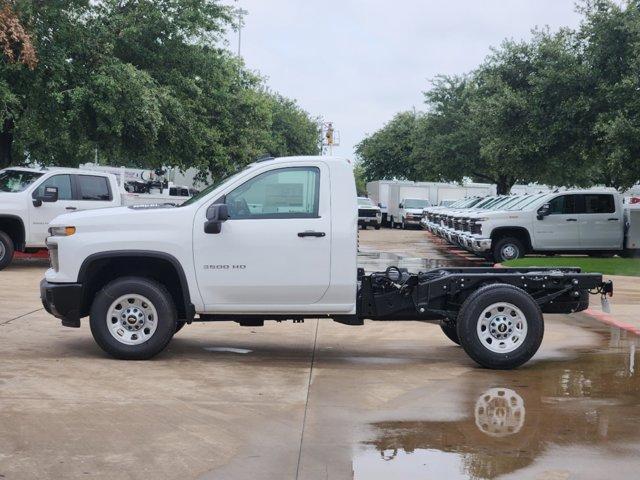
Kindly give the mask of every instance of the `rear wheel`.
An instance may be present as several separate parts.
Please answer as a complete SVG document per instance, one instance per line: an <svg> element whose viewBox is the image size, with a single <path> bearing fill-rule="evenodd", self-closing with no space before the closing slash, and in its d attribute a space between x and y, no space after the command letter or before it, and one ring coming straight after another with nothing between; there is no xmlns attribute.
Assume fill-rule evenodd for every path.
<svg viewBox="0 0 640 480"><path fill-rule="evenodd" d="M518 239L511 237L505 237L497 241L493 247L493 257L496 262L500 262L517 259L523 257L525 253L524 245Z"/></svg>
<svg viewBox="0 0 640 480"><path fill-rule="evenodd" d="M460 346L460 342L457 331L457 325L455 321L449 320L440 320L440 326L442 330L446 337L456 344Z"/></svg>
<svg viewBox="0 0 640 480"><path fill-rule="evenodd" d="M96 295L91 309L90 320L91 331L95 340L103 350L116 358L134 360L149 359L162 351L168 344L177 329L177 313L171 296L163 285L153 280L139 277L123 277L110 282Z"/></svg>
<svg viewBox="0 0 640 480"><path fill-rule="evenodd" d="M381 227L380 224L376 224L374 228L376 229L374 230L380 230Z"/></svg>
<svg viewBox="0 0 640 480"><path fill-rule="evenodd" d="M514 286L503 284L496 284L483 287L470 295L462 305L457 321L457 333L460 340L460 344L471 358L483 367L495 369L512 369L524 364L535 354L541 343L544 332L544 322L540 308L528 293Z"/></svg>
<svg viewBox="0 0 640 480"><path fill-rule="evenodd" d="M6 268L11 262L13 258L14 252L14 245L12 239L4 232L0 231L0 270Z"/></svg>

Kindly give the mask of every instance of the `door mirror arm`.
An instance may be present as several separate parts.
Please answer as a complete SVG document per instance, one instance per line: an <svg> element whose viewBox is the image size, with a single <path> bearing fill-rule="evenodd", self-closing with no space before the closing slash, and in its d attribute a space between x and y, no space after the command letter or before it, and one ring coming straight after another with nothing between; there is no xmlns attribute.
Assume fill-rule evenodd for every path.
<svg viewBox="0 0 640 480"><path fill-rule="evenodd" d="M205 222L204 229L205 233L210 234L217 234L221 233L222 223L229 219L228 208L226 204L212 204L207 210L206 215L207 221Z"/></svg>

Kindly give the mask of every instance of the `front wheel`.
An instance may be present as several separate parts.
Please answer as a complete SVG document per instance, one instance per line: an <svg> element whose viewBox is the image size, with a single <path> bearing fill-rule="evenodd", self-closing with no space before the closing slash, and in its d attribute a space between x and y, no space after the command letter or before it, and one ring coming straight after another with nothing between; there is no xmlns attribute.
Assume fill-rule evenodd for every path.
<svg viewBox="0 0 640 480"><path fill-rule="evenodd" d="M493 257L496 262L502 262L517 259L523 257L525 253L524 245L518 239L511 237L506 237L497 241L493 247Z"/></svg>
<svg viewBox="0 0 640 480"><path fill-rule="evenodd" d="M0 230L0 271L9 266L13 258L14 252L14 245L11 237L4 232Z"/></svg>
<svg viewBox="0 0 640 480"><path fill-rule="evenodd" d="M91 331L95 340L104 351L119 359L136 360L148 359L158 354L167 346L177 329L177 313L171 296L163 285L153 280L139 277L123 277L110 282L97 294L91 307L90 320Z"/></svg>
<svg viewBox="0 0 640 480"><path fill-rule="evenodd" d="M537 352L544 334L544 323L542 313L539 306L527 292L514 286L503 284L494 284L480 288L469 296L462 305L457 320L457 333L462 347L471 358L483 367L495 369L512 369L524 364Z"/></svg>

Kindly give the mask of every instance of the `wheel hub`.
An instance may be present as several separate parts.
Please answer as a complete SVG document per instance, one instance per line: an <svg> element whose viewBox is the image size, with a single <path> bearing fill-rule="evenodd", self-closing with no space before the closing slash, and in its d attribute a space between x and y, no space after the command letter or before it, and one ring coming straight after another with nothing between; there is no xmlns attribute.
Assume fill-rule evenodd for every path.
<svg viewBox="0 0 640 480"><path fill-rule="evenodd" d="M146 298L137 294L131 294L122 296L113 302L108 311L106 319L109 330L113 337L122 343L129 345L136 345L142 343L150 338L154 333L157 327L157 312L153 304Z"/></svg>
<svg viewBox="0 0 640 480"><path fill-rule="evenodd" d="M499 315L492 318L490 322L490 333L494 338L499 339L504 339L508 338L511 333L513 333L513 323L504 315Z"/></svg>
<svg viewBox="0 0 640 480"><path fill-rule="evenodd" d="M518 254L518 250L515 246L511 245L508 245L504 246L502 251L503 253L503 257L507 259L511 259L516 257Z"/></svg>
<svg viewBox="0 0 640 480"><path fill-rule="evenodd" d="M477 334L483 346L492 352L501 353L508 353L517 349L523 344L527 334L528 328L527 320L522 310L515 305L505 302L499 302L491 305L484 309L480 315L477 322Z"/></svg>

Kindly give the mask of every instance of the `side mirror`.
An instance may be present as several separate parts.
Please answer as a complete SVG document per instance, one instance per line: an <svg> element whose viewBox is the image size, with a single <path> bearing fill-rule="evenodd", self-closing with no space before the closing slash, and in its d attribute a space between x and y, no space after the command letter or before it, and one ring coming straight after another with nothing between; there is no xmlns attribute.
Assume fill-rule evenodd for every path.
<svg viewBox="0 0 640 480"><path fill-rule="evenodd" d="M43 195L34 198L33 203L34 207L40 207L44 203L53 203L58 201L58 187L52 186L46 186Z"/></svg>
<svg viewBox="0 0 640 480"><path fill-rule="evenodd" d="M400 209L404 208L402 203L400 203L399 206Z"/></svg>
<svg viewBox="0 0 640 480"><path fill-rule="evenodd" d="M206 214L207 222L205 222L204 231L208 234L219 234L221 230L222 223L226 221L229 217L227 204L212 204L207 210Z"/></svg>
<svg viewBox="0 0 640 480"><path fill-rule="evenodd" d="M538 220L542 220L547 216L550 214L550 206L548 203L543 205L538 209L537 214L537 218Z"/></svg>

